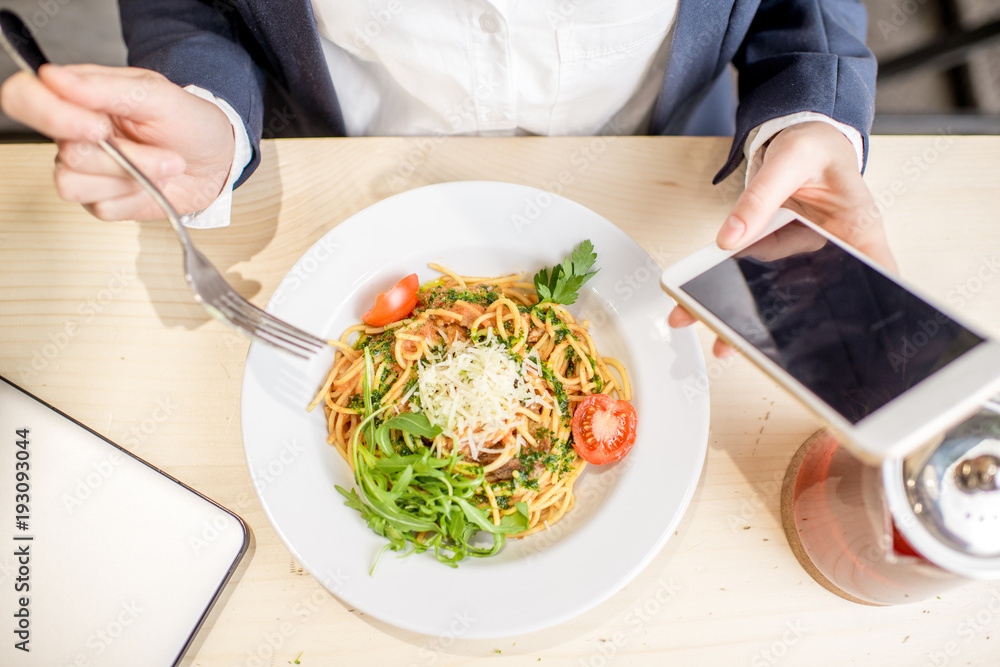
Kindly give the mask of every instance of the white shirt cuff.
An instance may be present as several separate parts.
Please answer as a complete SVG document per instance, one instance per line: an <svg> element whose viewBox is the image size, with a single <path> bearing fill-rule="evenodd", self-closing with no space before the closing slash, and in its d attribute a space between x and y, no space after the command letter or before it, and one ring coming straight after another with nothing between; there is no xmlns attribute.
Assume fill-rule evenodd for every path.
<svg viewBox="0 0 1000 667"><path fill-rule="evenodd" d="M863 140L861 134L855 128L835 120L823 114L812 112L799 112L769 120L750 132L744 145L744 153L747 159L746 184L750 181L760 167L763 161L763 146L777 133L793 125L805 122L814 121L824 122L837 128L851 141L856 153L859 172L863 169L864 161Z"/></svg>
<svg viewBox="0 0 1000 667"><path fill-rule="evenodd" d="M225 113L233 127L235 147L231 169L227 180L216 200L206 208L192 216L185 225L191 228L204 229L228 226L230 222L233 190L233 185L242 173L252 156L249 138L241 118L227 102L204 89L194 85L187 85L184 89L200 98L213 103Z"/></svg>

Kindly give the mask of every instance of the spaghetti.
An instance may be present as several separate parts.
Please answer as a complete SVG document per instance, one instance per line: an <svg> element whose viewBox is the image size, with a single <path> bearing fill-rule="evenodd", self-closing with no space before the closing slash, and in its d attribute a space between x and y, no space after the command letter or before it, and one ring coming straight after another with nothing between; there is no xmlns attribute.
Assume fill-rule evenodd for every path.
<svg viewBox="0 0 1000 667"><path fill-rule="evenodd" d="M520 514L523 519L511 536L524 537L553 525L574 506L573 486L587 464L575 452L570 424L576 406L589 395L601 392L626 401L632 397L628 374L616 359L600 356L584 322L577 322L561 303L540 302L534 287L519 274L493 278L460 276L446 268L431 264L443 277L421 287L418 305L409 317L381 328L358 324L348 328L339 341L330 341L338 348L331 371L309 409L324 405L330 442L354 468L357 460L355 446L373 433L365 420L385 420L404 413L423 414L441 433L417 443L430 449L435 457L462 462L458 469L483 478L471 498L495 527ZM410 437L398 439L400 449L412 444ZM365 405L365 392L370 394L371 407Z"/></svg>

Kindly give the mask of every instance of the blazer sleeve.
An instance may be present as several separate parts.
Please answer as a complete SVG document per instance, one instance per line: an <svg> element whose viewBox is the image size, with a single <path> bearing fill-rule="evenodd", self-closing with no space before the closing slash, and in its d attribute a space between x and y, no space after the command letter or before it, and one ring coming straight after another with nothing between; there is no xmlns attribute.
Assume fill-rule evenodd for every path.
<svg viewBox="0 0 1000 667"><path fill-rule="evenodd" d="M754 128L771 119L801 111L812 111L826 115L858 130L862 137L865 163L867 162L869 135L874 115L875 78L877 69L875 58L865 44L867 17L865 7L857 0L763 0L760 5L733 60L739 72L739 88L740 100L736 116L736 131L728 162L715 178L717 183L734 170L742 158L743 146L748 135Z"/></svg>
<svg viewBox="0 0 1000 667"><path fill-rule="evenodd" d="M194 84L225 100L239 115L246 126L252 150L252 158L235 185L239 185L254 171L260 160L260 142L263 126L263 99L266 76L241 41L239 36L245 28L234 7L217 0L210 4L196 0L119 0L123 33L128 50L129 65L158 71L180 86Z"/></svg>

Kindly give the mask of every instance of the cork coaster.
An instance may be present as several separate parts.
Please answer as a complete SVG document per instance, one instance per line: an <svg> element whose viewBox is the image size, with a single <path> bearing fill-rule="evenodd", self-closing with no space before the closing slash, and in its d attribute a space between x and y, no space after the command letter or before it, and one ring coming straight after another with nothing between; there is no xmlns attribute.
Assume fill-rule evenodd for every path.
<svg viewBox="0 0 1000 667"><path fill-rule="evenodd" d="M800 447L791 460L786 470L781 491L780 506L782 523L788 544L800 565L817 583L827 590L842 598L855 603L868 606L883 606L856 597L841 589L824 575L811 561L801 541L794 519L793 503L796 480L803 460L810 449L826 433L825 429L821 429L809 437Z"/></svg>

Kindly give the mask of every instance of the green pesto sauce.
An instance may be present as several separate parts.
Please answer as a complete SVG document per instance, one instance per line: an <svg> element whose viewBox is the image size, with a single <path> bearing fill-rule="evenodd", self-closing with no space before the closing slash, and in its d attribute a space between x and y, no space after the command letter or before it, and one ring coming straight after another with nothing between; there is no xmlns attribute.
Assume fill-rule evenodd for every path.
<svg viewBox="0 0 1000 667"><path fill-rule="evenodd" d="M393 357L393 350L395 342L395 330L387 330L374 336L369 336L362 332L354 346L354 349L360 351L366 348L370 350L374 361L380 358L388 359Z"/></svg>
<svg viewBox="0 0 1000 667"><path fill-rule="evenodd" d="M574 449L570 443L560 440L554 440L548 452L542 451L528 450L519 456L523 470L528 472L530 479L534 479L533 471L537 463L541 463L545 469L554 474L560 479L573 470L576 454Z"/></svg>
<svg viewBox="0 0 1000 667"><path fill-rule="evenodd" d="M558 381L550 365L546 362L542 362L541 367L543 378L551 384L562 415L564 419L568 418L569 413L568 404L568 397L562 383Z"/></svg>
<svg viewBox="0 0 1000 667"><path fill-rule="evenodd" d="M568 337L573 340L577 340L571 331L568 325L552 313L551 309L545 309L544 317L541 319L552 326L554 331L554 343L557 345ZM594 372L589 381L595 383L595 391L599 392L603 389L604 381L597 372L597 366L594 358L587 354L586 356ZM575 374L578 357L574 347L570 347L566 350L567 368L567 373L570 375ZM556 384L549 376L545 377Z"/></svg>
<svg viewBox="0 0 1000 667"><path fill-rule="evenodd" d="M417 309L422 310L434 308L446 308L452 305L457 301L462 301L484 307L489 305L502 296L498 287L482 285L473 288L463 290L450 287L436 286L428 289L420 294Z"/></svg>
<svg viewBox="0 0 1000 667"><path fill-rule="evenodd" d="M604 381L603 380L598 372L597 365L595 359L588 354L586 355L594 374L591 376L589 381L595 384L595 391L599 393L602 389L604 385Z"/></svg>
<svg viewBox="0 0 1000 667"><path fill-rule="evenodd" d="M538 490L539 484L536 478L530 478L525 475L524 471L521 471L521 476L513 479L496 482L491 485L498 506L502 509L508 509L511 505L512 494L519 488L524 488L532 490Z"/></svg>
<svg viewBox="0 0 1000 667"><path fill-rule="evenodd" d="M538 480L536 478L523 476L511 480L519 487L523 487L532 490L538 490L539 486Z"/></svg>
<svg viewBox="0 0 1000 667"><path fill-rule="evenodd" d="M405 385L402 392L402 396L406 396L413 388L417 386L417 377L413 376ZM418 407L420 407L420 396L419 391L414 391L409 399L409 403Z"/></svg>
<svg viewBox="0 0 1000 667"><path fill-rule="evenodd" d="M542 321L552 326L554 333L554 342L557 344L561 342L568 336L572 337L569 327L563 320L556 316L550 308L544 308L544 314L539 316ZM533 310L538 304L532 307Z"/></svg>

